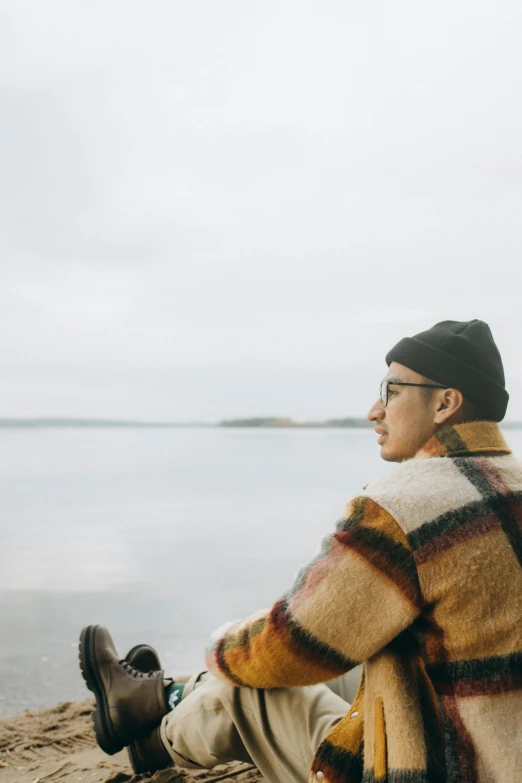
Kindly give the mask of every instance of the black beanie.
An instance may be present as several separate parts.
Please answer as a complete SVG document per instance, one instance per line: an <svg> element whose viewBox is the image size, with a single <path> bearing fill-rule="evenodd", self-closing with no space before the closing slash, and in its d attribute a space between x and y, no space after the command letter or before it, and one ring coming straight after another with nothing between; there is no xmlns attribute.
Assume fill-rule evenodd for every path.
<svg viewBox="0 0 522 783"><path fill-rule="evenodd" d="M480 320L475 319L467 322L461 322L448 320L437 323L431 329L401 340L390 350L386 357L387 365L396 362L442 385L457 389L472 403L476 405L492 420L499 422L505 417L509 396L505 388L505 378L501 357L488 324Z"/></svg>

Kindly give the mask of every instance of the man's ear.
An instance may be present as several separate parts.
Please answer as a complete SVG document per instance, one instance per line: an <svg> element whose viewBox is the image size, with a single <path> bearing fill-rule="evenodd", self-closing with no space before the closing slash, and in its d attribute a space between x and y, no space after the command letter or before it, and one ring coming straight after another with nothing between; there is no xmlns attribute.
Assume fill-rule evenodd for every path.
<svg viewBox="0 0 522 783"><path fill-rule="evenodd" d="M440 395L437 395L437 407L434 420L436 424L443 424L456 415L462 408L464 400L463 394L459 390L451 388L441 390Z"/></svg>

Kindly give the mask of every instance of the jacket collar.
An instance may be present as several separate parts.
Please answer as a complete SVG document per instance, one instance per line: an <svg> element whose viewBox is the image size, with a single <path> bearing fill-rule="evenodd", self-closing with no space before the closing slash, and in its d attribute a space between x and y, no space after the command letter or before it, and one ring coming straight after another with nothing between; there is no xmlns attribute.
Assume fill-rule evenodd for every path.
<svg viewBox="0 0 522 783"><path fill-rule="evenodd" d="M476 421L442 428L430 438L416 454L414 458L443 457L463 457L477 455L501 455L510 454L511 451L504 438L497 423L486 421Z"/></svg>

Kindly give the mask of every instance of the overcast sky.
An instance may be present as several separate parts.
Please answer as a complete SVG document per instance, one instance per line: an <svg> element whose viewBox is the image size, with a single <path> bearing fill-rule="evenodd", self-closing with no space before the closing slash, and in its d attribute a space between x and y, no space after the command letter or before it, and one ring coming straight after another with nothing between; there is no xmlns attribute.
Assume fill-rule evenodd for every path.
<svg viewBox="0 0 522 783"><path fill-rule="evenodd" d="M388 2L251 0L85 1L0 0L0 356L0 417L50 415L210 421L232 416L288 415L298 419L365 414L386 371L384 355L397 340L443 319L488 320L503 356L511 400L507 418L522 419L522 10L519 2Z"/></svg>

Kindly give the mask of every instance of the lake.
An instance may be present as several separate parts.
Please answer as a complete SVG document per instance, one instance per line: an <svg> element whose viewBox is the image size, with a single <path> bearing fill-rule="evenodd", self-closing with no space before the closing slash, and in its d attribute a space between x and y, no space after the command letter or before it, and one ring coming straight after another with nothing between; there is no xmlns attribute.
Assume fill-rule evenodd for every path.
<svg viewBox="0 0 522 783"><path fill-rule="evenodd" d="M0 432L0 716L88 696L77 665L77 642L81 627L92 622L109 626L121 655L139 641L155 645L169 673L186 673L201 665L206 640L217 625L271 605L291 584L298 568L315 554L322 536L332 531L348 499L390 466L381 461L373 429L250 429L184 428L176 429L5 429ZM515 452L522 453L522 430L507 430L506 437Z"/></svg>

